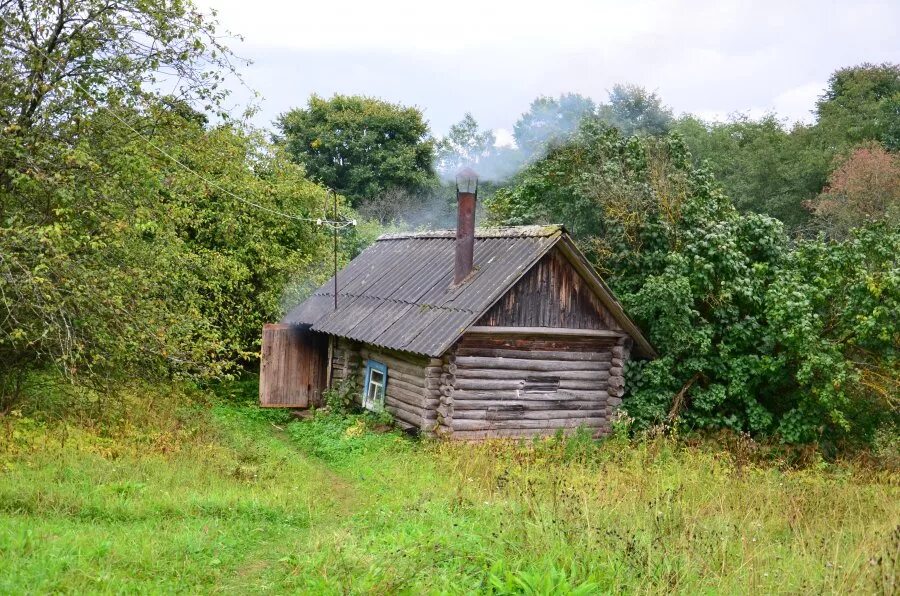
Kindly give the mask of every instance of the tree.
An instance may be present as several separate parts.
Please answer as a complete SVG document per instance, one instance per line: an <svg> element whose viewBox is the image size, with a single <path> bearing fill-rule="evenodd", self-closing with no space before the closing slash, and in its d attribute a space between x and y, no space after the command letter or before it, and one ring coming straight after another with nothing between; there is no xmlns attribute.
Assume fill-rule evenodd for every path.
<svg viewBox="0 0 900 596"><path fill-rule="evenodd" d="M891 150L900 150L897 140L900 135L900 65L889 63L877 65L867 63L859 66L840 69L830 76L827 89L817 103L816 110L818 120L817 125L824 143L838 152L848 147L870 140L878 141Z"/></svg>
<svg viewBox="0 0 900 596"><path fill-rule="evenodd" d="M354 206L368 198L375 198L391 188L414 191L426 186L433 178L434 150L427 125L420 110L362 96L335 95L329 100L312 95L305 108L295 108L281 115L276 123L280 131L279 140L296 162L302 164L314 179L346 196Z"/></svg>
<svg viewBox="0 0 900 596"><path fill-rule="evenodd" d="M437 170L442 178L451 179L462 167L472 167L482 175L485 175L478 166L491 157L496 139L491 130L480 131L479 126L472 114L467 112L461 121L451 126L447 135L436 143Z"/></svg>
<svg viewBox="0 0 900 596"><path fill-rule="evenodd" d="M851 229L879 221L900 222L900 155L887 152L879 144L871 142L858 147L836 167L829 177L828 184L821 194L809 204L820 225L831 237L844 238L848 236Z"/></svg>
<svg viewBox="0 0 900 596"><path fill-rule="evenodd" d="M531 104L528 111L521 116L514 126L514 137L519 150L525 158L542 154L548 145L561 142L574 133L583 118L595 114L596 106L592 99L575 93L562 94L558 99L544 96L536 98Z"/></svg>
<svg viewBox="0 0 900 596"><path fill-rule="evenodd" d="M168 0L125 0L114 2L100 0L60 1L24 0L0 3L0 28L3 83L0 94L0 118L9 132L21 132L35 127L61 130L64 117L80 117L92 110L92 97L115 96L128 106L135 106L144 98L157 96L155 84L167 82L178 99L203 102L209 109L215 108L226 93L220 86L226 73L236 73L232 54L220 41L216 20L206 18L189 2L172 2Z"/></svg>
<svg viewBox="0 0 900 596"><path fill-rule="evenodd" d="M817 150L807 129L799 125L789 132L773 113L758 119L751 119L745 116L736 116L726 123L705 123L692 116L686 116L675 123L674 128L685 140L697 166L704 165L710 170L740 211L764 214L778 218L792 230L802 226L809 220L809 213L803 206L804 202L814 197L824 183L829 158L827 154Z"/></svg>
<svg viewBox="0 0 900 596"><path fill-rule="evenodd" d="M635 134L657 136L666 134L672 126L674 120L671 109L663 105L662 100L655 91L651 93L639 86L627 84L616 84L609 94L609 103L601 105L598 112L600 118L620 131L623 135L628 136Z"/></svg>
<svg viewBox="0 0 900 596"><path fill-rule="evenodd" d="M0 163L0 411L32 371L55 367L71 380L94 383L140 376L183 375L199 378L221 375L254 358L260 323L278 316L282 291L293 273L312 266L328 243L309 222L286 218L277 214L314 214L325 201L325 191L305 178L303 170L256 134L229 120L210 128L206 106L214 109L222 94L214 87L229 67L227 49L217 44L214 23L202 17L189 2L25 2L0 4L4 18L16 26L3 26L0 73L16 73L0 82ZM162 72L175 72L184 78L174 96L160 96L152 82Z"/></svg>

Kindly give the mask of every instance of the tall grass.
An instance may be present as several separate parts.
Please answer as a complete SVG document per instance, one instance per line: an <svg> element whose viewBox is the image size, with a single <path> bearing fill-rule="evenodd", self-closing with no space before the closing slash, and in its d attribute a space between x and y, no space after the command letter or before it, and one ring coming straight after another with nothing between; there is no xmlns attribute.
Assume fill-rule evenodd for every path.
<svg viewBox="0 0 900 596"><path fill-rule="evenodd" d="M584 436L520 443L457 444L414 440L396 432L372 432L378 423L365 417L318 416L305 422L254 407L253 382L200 393L175 387L133 387L119 391L115 416L43 416L26 408L0 419L0 593L48 592L140 592L477 593L556 593L641 592L722 593L895 592L900 531L898 472L853 462L827 463L814 457L769 460L745 440L724 451L716 442L691 444L663 437L637 442L616 438L597 443Z"/></svg>

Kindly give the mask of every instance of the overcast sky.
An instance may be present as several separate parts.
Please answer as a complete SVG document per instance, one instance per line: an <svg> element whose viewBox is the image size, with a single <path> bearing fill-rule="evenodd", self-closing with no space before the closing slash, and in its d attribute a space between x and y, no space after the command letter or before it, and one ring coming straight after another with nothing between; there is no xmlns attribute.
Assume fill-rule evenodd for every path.
<svg viewBox="0 0 900 596"><path fill-rule="evenodd" d="M790 121L810 120L814 102L834 69L864 62L900 62L900 0L863 1L707 0L690 2L557 0L550 2L387 0L294 1L264 0L199 0L201 7L215 8L224 27L246 39L232 44L237 54L255 62L243 71L247 85L262 95L257 123L268 127L279 113L305 103L309 95L364 94L420 107L438 136L470 110L483 127L495 129L501 141L534 97L575 91L603 102L614 83L632 82L658 92L677 114L691 112L709 119L723 119L736 111L756 116L771 110ZM248 102L250 93L238 87L234 98Z"/></svg>

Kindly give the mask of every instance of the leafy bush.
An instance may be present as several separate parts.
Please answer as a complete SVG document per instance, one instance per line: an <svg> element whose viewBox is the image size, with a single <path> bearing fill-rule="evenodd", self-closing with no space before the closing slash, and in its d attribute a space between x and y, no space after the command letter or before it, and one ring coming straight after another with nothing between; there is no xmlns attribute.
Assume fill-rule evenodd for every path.
<svg viewBox="0 0 900 596"><path fill-rule="evenodd" d="M346 379L332 387L327 388L323 393L324 402L329 411L334 414L341 415L349 414L357 403L357 384L355 379Z"/></svg>
<svg viewBox="0 0 900 596"><path fill-rule="evenodd" d="M898 383L897 348L900 342L896 320L900 308L899 227L885 225L859 231L853 239L837 244L820 239L791 244L779 221L759 214L740 215L706 171L692 167L689 154L677 134L661 139L624 138L602 124L588 121L569 144L555 148L498 192L487 208L496 223L564 222L600 271L606 275L628 311L644 329L662 356L650 362L632 362L627 371L629 395L625 406L637 429L676 422L690 428L726 428L760 434L777 434L790 442L853 437L868 440L879 424L896 424Z"/></svg>

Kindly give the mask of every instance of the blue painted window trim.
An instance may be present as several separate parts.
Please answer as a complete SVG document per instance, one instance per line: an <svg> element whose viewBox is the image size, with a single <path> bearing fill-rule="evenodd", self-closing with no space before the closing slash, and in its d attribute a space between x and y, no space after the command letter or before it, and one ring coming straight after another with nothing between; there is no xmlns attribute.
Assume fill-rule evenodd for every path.
<svg viewBox="0 0 900 596"><path fill-rule="evenodd" d="M372 370L376 370L382 373L383 381L384 379L382 390L382 402L381 406L383 409L384 396L386 393L386 386L388 377L387 366L380 362L371 359L366 361L365 380L363 385L362 402L363 406L366 407L368 393Z"/></svg>

